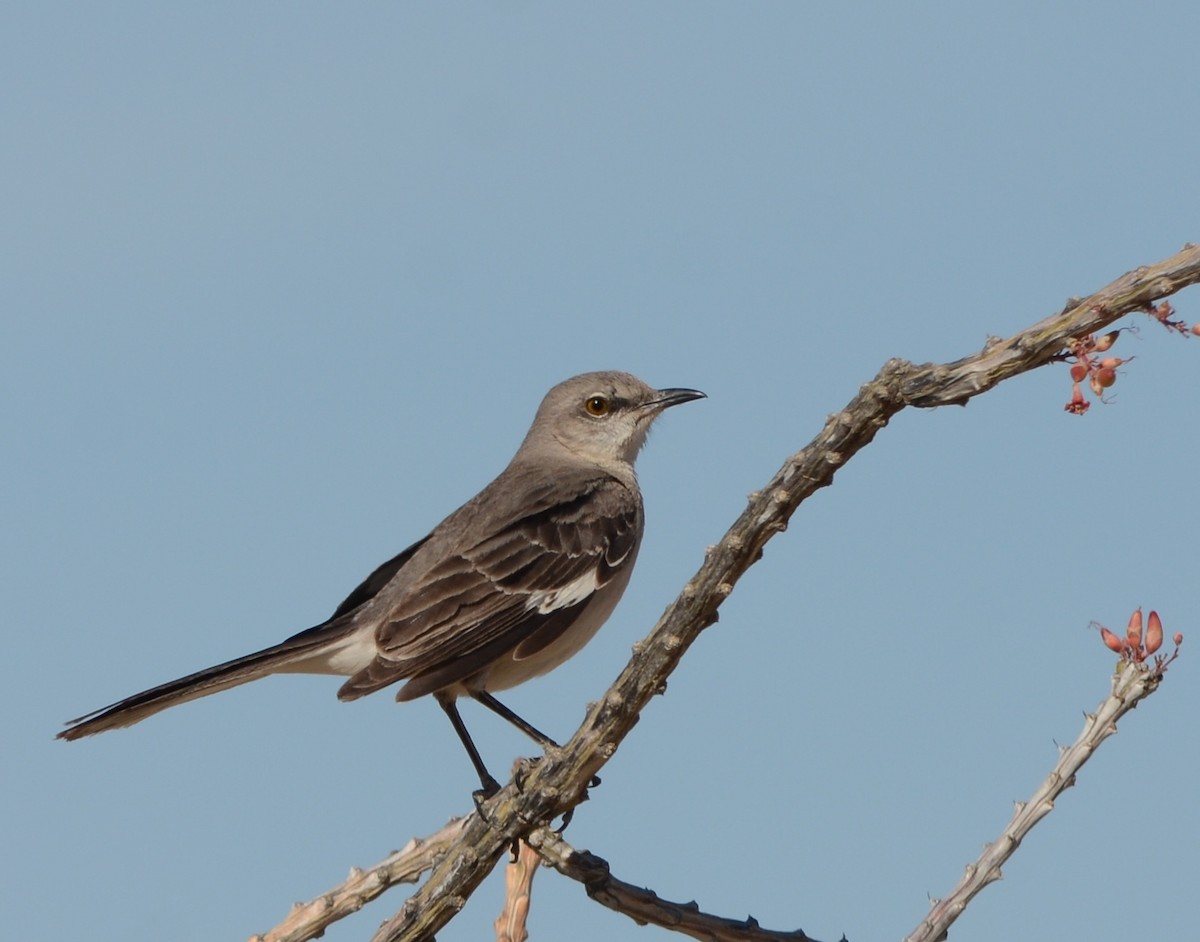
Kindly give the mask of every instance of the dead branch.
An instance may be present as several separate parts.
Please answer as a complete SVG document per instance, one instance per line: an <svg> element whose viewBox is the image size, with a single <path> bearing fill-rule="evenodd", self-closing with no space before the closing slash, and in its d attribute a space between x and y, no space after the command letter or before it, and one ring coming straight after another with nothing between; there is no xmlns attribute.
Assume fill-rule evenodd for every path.
<svg viewBox="0 0 1200 942"><path fill-rule="evenodd" d="M945 938L949 928L974 896L987 885L1001 879L1001 866L1013 855L1023 839L1035 825L1053 810L1055 800L1075 783L1075 776L1103 741L1117 731L1117 721L1157 690L1163 675L1152 665L1122 660L1113 676L1111 693L1092 714L1086 714L1084 728L1072 746L1062 748L1056 766L1028 800L1016 803L1014 814L1000 836L986 847L980 857L967 867L958 884L946 898L934 901L930 912L918 927L906 937L905 942L936 942Z"/></svg>
<svg viewBox="0 0 1200 942"><path fill-rule="evenodd" d="M521 842L515 857L509 861L505 873L506 894L503 909L494 924L497 942L527 942L528 934L526 922L530 906L532 881L541 862L538 853L525 842Z"/></svg>
<svg viewBox="0 0 1200 942"><path fill-rule="evenodd" d="M529 835L529 843L544 860L560 872L583 884L589 897L615 911L628 916L640 925L652 924L688 935L703 942L815 942L801 930L783 932L764 929L752 917L736 921L702 912L695 902L677 903L661 899L651 890L637 887L613 877L606 861L587 851L576 850L555 831L543 827Z"/></svg>
<svg viewBox="0 0 1200 942"><path fill-rule="evenodd" d="M303 942L321 936L329 925L359 910L363 905L398 883L415 883L453 843L460 833L466 818L452 820L439 831L425 838L413 838L402 848L367 870L353 868L346 881L307 903L298 903L281 923L266 933L252 936L248 942Z"/></svg>

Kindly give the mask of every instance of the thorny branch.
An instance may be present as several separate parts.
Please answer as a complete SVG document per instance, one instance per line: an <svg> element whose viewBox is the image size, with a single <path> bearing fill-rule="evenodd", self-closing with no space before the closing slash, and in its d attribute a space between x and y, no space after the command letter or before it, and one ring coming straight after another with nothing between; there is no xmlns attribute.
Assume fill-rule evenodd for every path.
<svg viewBox="0 0 1200 942"><path fill-rule="evenodd" d="M445 853L462 831L466 818L452 820L439 831L423 839L413 838L402 848L367 870L354 868L345 882L307 903L297 904L283 921L267 933L252 936L248 942L302 942L319 937L333 923L357 911L365 904L396 884L413 883Z"/></svg>
<svg viewBox="0 0 1200 942"><path fill-rule="evenodd" d="M583 884L589 897L615 911L625 914L641 925L651 924L670 929L706 942L816 942L800 930L783 932L764 929L752 918L736 921L701 912L696 902L676 903L661 899L653 891L624 882L611 875L608 863L590 852L577 850L567 843L557 831L542 828L529 835L528 842L551 867Z"/></svg>
<svg viewBox="0 0 1200 942"><path fill-rule="evenodd" d="M929 913L919 926L905 938L905 942L936 942L945 938L948 930L974 896L987 885L1001 878L1001 867L1014 853L1028 832L1053 809L1055 800L1075 783L1075 775L1103 741L1115 732L1117 721L1157 689L1162 677L1156 666L1122 659L1112 679L1112 691L1094 713L1086 715L1084 727L1075 743L1062 749L1056 766L1028 800L1017 803L1012 817L999 838L986 846L980 857L968 866L958 884L946 898L934 901Z"/></svg>
<svg viewBox="0 0 1200 942"><path fill-rule="evenodd" d="M815 491L831 483L836 472L873 439L895 414L909 406L928 408L966 402L1011 377L1061 359L1071 351L1073 339L1089 335L1136 311L1151 311L1156 302L1200 281L1200 247L1189 245L1172 258L1133 270L1087 298L1069 300L1063 310L1008 338L991 340L980 352L950 363L917 365L898 359L889 360L843 410L830 416L813 441L787 460L767 485L750 496L749 504L719 543L708 549L703 565L661 617L602 700L591 705L582 726L569 741L517 775L482 810L458 823L458 834L435 864L430 878L375 935L374 942L429 939L454 916L515 840L529 836L584 799L588 782L612 755L700 633L717 620L719 607L748 568L761 557L764 545L785 527L797 507ZM308 935L267 935L265 940L315 938L329 922L324 921Z"/></svg>

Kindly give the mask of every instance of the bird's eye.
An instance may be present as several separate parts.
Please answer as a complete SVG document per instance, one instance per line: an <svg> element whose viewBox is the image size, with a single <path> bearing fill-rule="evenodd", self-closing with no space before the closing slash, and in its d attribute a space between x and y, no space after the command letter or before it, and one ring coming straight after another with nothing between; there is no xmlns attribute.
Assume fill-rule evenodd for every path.
<svg viewBox="0 0 1200 942"><path fill-rule="evenodd" d="M588 398L585 402L585 409L591 416L600 417L606 415L610 409L610 403L607 397L596 395Z"/></svg>

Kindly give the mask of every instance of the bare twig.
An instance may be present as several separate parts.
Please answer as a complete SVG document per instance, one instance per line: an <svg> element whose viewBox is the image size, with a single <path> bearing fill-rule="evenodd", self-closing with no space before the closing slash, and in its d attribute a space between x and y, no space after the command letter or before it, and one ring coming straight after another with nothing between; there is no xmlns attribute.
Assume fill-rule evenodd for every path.
<svg viewBox="0 0 1200 942"><path fill-rule="evenodd" d="M608 862L586 851L579 851L566 842L558 832L542 827L529 836L529 842L543 859L560 872L583 884L589 897L643 925L651 924L670 929L706 942L816 942L800 930L784 932L762 929L752 917L737 921L703 913L695 902L677 903L661 899L651 890L634 886L611 876Z"/></svg>
<svg viewBox="0 0 1200 942"><path fill-rule="evenodd" d="M1001 878L1001 867L1013 854L1026 835L1039 821L1053 810L1055 800L1075 782L1075 775L1103 741L1117 731L1117 721L1158 689L1162 676L1154 666L1122 659L1112 679L1112 691L1093 714L1087 714L1083 730L1075 743L1062 749L1054 769L1027 801L1017 802L1013 816L998 839L987 845L979 858L967 867L959 883L946 898L934 902L930 912L918 927L906 938L905 942L936 942L945 938L948 930L974 896L987 885Z"/></svg>
<svg viewBox="0 0 1200 942"><path fill-rule="evenodd" d="M660 619L601 701L590 706L583 725L561 749L549 750L539 763L517 774L485 807L486 820L479 813L466 818L459 836L435 866L430 878L376 934L375 942L429 939L455 915L513 841L529 834L585 799L587 783L612 755L635 724L644 705L657 693L701 631L716 621L719 607L774 534L781 532L800 503L823 486L903 408L962 404L1010 377L1062 358L1073 339L1095 332L1131 312L1150 309L1156 301L1200 281L1200 247L1189 245L1171 259L1132 271L1086 299L1069 301L1064 310L1005 340L991 340L981 352L951 363L918 365L891 359L843 410L831 416L813 442L787 460L765 487L751 496L747 507L718 544L707 551L705 562Z"/></svg>
<svg viewBox="0 0 1200 942"><path fill-rule="evenodd" d="M414 883L441 856L460 834L466 819L460 818L451 821L439 831L423 839L414 837L402 848L367 870L354 868L345 882L307 903L297 904L282 922L265 934L252 936L248 942L303 942L321 936L329 925L355 912L390 887L398 883Z"/></svg>
<svg viewBox="0 0 1200 942"><path fill-rule="evenodd" d="M505 877L506 890L504 906L494 924L497 942L526 942L528 935L526 924L530 903L532 882L541 861L537 851L522 840L519 845L516 855L506 866Z"/></svg>

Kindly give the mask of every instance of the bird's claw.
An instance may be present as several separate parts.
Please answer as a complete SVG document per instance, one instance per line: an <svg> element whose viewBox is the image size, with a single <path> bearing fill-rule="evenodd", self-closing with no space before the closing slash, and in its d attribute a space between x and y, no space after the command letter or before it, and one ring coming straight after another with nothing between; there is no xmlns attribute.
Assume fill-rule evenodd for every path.
<svg viewBox="0 0 1200 942"><path fill-rule="evenodd" d="M484 806L486 802L492 798L500 791L501 787L497 781L489 776L481 782L481 788L472 792L472 799L477 812L483 820L488 820L487 816L484 811Z"/></svg>
<svg viewBox="0 0 1200 942"><path fill-rule="evenodd" d="M559 827L555 829L555 833L562 834L573 819L575 811L578 806L576 805L566 811L563 815ZM579 803L590 799L589 789L597 787L601 784L601 780L599 776L593 775L582 796Z"/></svg>

